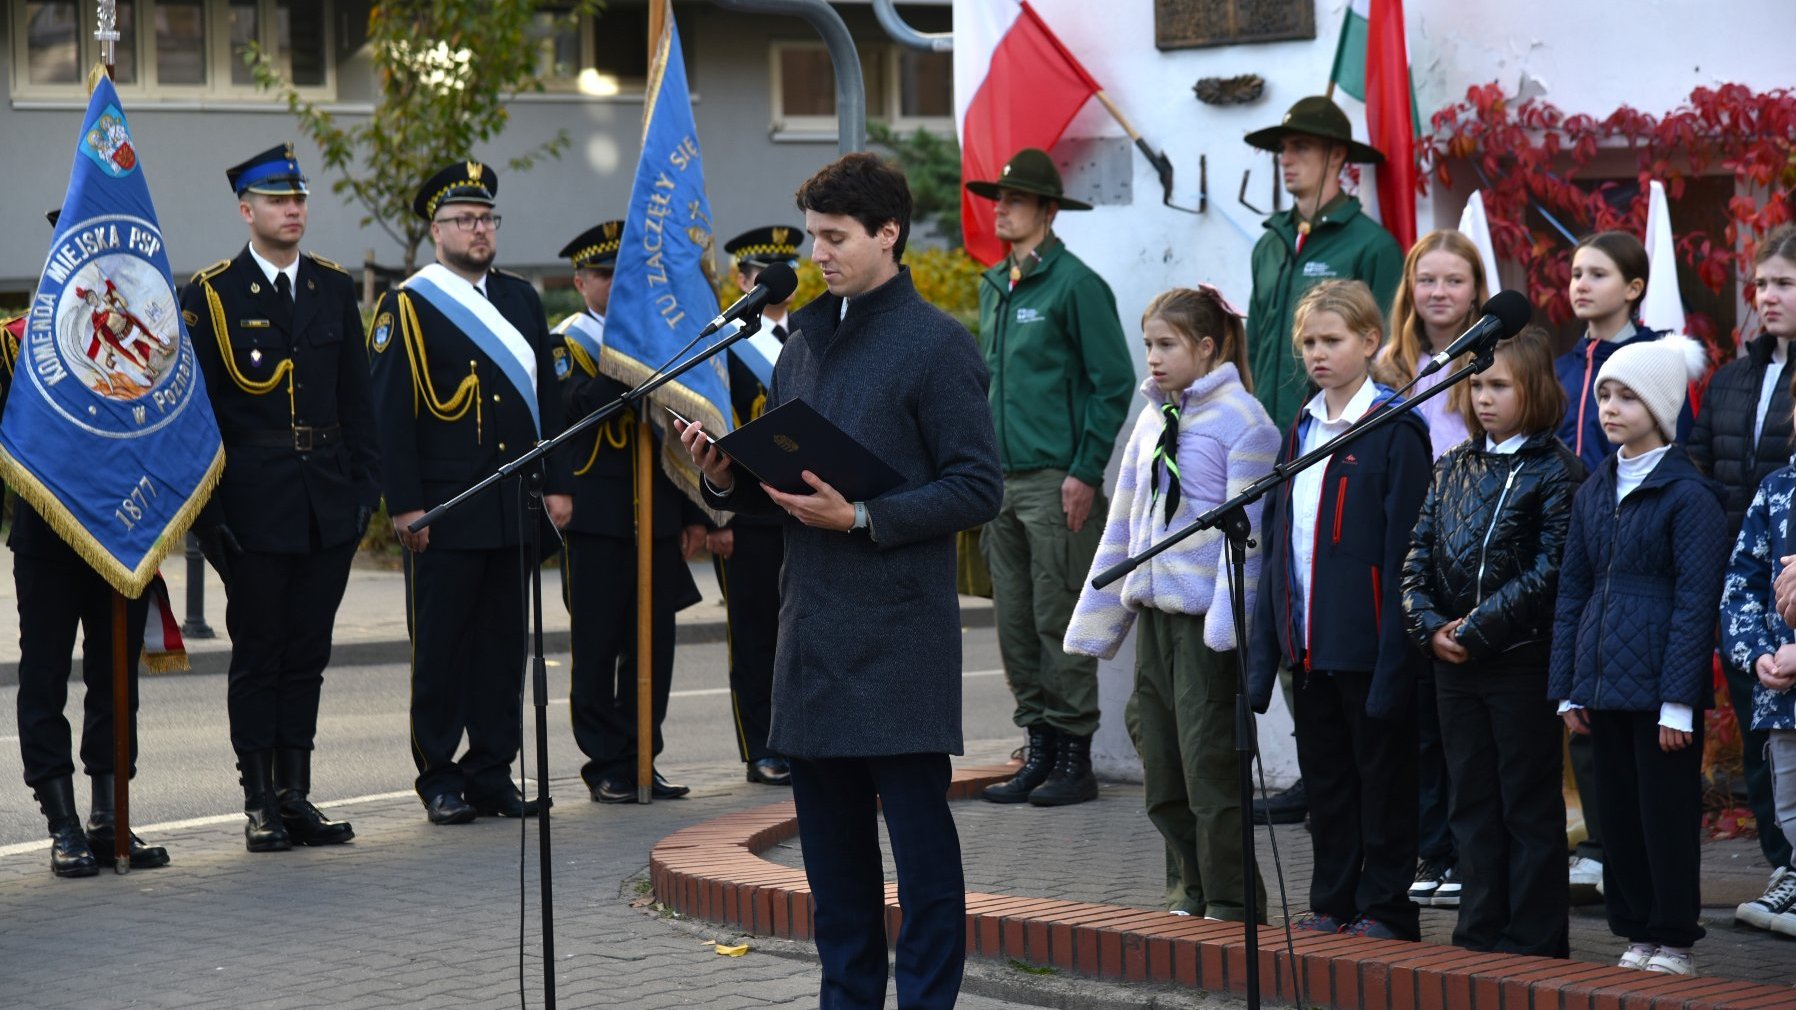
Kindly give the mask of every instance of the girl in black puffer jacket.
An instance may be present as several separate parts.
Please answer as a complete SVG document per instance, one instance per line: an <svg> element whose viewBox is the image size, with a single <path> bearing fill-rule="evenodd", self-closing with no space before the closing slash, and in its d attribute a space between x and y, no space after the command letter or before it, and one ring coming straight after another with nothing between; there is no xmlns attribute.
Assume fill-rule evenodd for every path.
<svg viewBox="0 0 1796 1010"><path fill-rule="evenodd" d="M1450 816L1463 888L1454 943L1469 949L1564 957L1568 955L1561 724L1546 688L1558 569L1569 526L1571 501L1584 476L1582 464L1555 435L1567 401L1555 376L1550 339L1537 327L1499 345L1493 367L1472 379L1465 417L1472 437L1441 456L1415 529L1401 579L1409 630L1435 665L1438 708L1451 787Z"/></svg>

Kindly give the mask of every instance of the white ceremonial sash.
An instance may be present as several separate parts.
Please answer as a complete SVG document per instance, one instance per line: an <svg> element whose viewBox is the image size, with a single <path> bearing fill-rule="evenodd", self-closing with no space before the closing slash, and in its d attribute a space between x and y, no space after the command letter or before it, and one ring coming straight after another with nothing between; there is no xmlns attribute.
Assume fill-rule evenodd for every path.
<svg viewBox="0 0 1796 1010"><path fill-rule="evenodd" d="M542 432L538 406L535 351L520 331L472 284L439 263L432 263L422 268L401 284L401 288L424 298L485 353L513 385L529 409L539 438Z"/></svg>

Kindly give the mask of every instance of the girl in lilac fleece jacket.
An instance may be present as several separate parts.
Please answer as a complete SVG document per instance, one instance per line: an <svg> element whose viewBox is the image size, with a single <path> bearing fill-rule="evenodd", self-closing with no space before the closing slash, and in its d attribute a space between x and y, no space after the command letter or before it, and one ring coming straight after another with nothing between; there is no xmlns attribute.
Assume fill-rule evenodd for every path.
<svg viewBox="0 0 1796 1010"><path fill-rule="evenodd" d="M1244 919L1236 752L1233 731L1237 635L1231 607L1224 537L1214 529L1199 533L1102 590L1085 586L1063 643L1069 653L1112 658L1138 616L1136 679L1127 722L1143 762L1147 811L1178 866L1180 883L1166 898L1171 911L1238 921ZM1141 391L1149 402L1130 434L1092 575L1158 542L1271 471L1281 435L1250 391L1242 319L1214 288L1172 289L1150 303L1142 323L1149 377ZM1258 551L1249 554L1246 591L1258 587ZM1256 879L1256 921L1264 921L1264 886ZM1256 530L1260 511L1257 503L1246 510Z"/></svg>

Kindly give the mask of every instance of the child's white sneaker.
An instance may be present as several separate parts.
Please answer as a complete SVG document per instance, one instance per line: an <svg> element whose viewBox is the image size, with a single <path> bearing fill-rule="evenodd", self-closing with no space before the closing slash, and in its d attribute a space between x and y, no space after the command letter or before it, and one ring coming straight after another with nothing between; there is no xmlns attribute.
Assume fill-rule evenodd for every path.
<svg viewBox="0 0 1796 1010"><path fill-rule="evenodd" d="M1649 962L1658 952L1658 946L1651 944L1637 943L1629 946L1622 954L1617 965L1624 968L1645 969Z"/></svg>
<svg viewBox="0 0 1796 1010"><path fill-rule="evenodd" d="M1692 951L1687 948L1681 950L1662 946L1645 963L1645 970L1649 972L1682 975L1695 975L1696 971Z"/></svg>

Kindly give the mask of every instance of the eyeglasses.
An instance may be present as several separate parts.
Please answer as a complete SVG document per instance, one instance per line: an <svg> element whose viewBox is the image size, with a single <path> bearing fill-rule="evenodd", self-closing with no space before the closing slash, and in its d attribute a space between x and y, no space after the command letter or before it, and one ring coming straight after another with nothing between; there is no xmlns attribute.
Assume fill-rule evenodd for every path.
<svg viewBox="0 0 1796 1010"><path fill-rule="evenodd" d="M437 223L446 224L453 224L462 232L473 232L479 227L483 227L490 231L498 231L501 225L502 216L497 214L475 216L465 215L435 219Z"/></svg>

